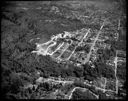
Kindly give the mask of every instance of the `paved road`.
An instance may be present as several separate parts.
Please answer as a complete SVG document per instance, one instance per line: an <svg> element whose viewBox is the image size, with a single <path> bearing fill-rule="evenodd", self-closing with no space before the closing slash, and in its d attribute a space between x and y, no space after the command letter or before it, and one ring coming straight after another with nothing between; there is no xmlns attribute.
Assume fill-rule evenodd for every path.
<svg viewBox="0 0 128 101"><path fill-rule="evenodd" d="M67 43L67 44L64 50L62 50L62 53L56 58L60 60L62 60L60 58L63 54L73 42L72 43L72 39L70 44Z"/></svg>
<svg viewBox="0 0 128 101"><path fill-rule="evenodd" d="M74 80L63 80L59 79L55 80L56 79L52 78L45 79L41 77L35 81L37 81L37 83L50 82L52 82L56 84L57 83L62 83L63 87L65 84L73 84L74 82ZM107 89L109 90L105 89L106 83L106 79L105 81L104 88L101 88L94 85L90 84L86 82L84 82L84 84L90 87L96 87L93 89L97 90L101 90L100 91L104 92L104 93L109 91L110 92L114 92L115 94L115 91L111 90ZM66 98L71 99L72 97L73 92L77 89L82 89L83 91L87 90L87 88L77 87L76 87L74 88L70 91L69 91L67 95L66 96L65 94ZM98 100L99 96L93 93L93 95L95 95Z"/></svg>
<svg viewBox="0 0 128 101"><path fill-rule="evenodd" d="M90 55L91 57L92 52L94 49L95 44L98 39L102 29L104 26L105 21L104 21L95 39L96 40L94 40L89 52L87 55L87 57L84 63L84 64L88 62L90 59Z"/></svg>
<svg viewBox="0 0 128 101"><path fill-rule="evenodd" d="M66 60L69 60L75 51L76 49L83 41L87 36L90 31L90 29L88 29L88 30L84 36L78 44L74 49L70 55Z"/></svg>
<svg viewBox="0 0 128 101"><path fill-rule="evenodd" d="M114 61L115 65L115 72L116 84L116 94L118 94L118 84L117 71L117 66L118 56L117 58L118 51L116 51L116 56Z"/></svg>

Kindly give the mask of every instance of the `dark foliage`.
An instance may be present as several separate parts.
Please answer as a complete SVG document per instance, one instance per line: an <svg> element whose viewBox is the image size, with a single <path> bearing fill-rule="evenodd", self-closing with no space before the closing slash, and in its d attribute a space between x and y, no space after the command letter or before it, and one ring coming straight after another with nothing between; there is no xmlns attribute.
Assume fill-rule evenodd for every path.
<svg viewBox="0 0 128 101"><path fill-rule="evenodd" d="M108 66L104 63L96 63L96 68L98 73L100 74L104 77L105 77L109 79L110 78L114 78L114 71L112 67L110 66Z"/></svg>
<svg viewBox="0 0 128 101"><path fill-rule="evenodd" d="M83 77L83 68L75 67L74 68L74 73L76 77Z"/></svg>
<svg viewBox="0 0 128 101"><path fill-rule="evenodd" d="M88 90L84 92L83 92L78 89L74 92L73 91L73 95L72 98L75 99L96 99Z"/></svg>
<svg viewBox="0 0 128 101"><path fill-rule="evenodd" d="M125 81L126 79L126 63L122 63L122 65L117 66L117 74L118 78L119 78Z"/></svg>
<svg viewBox="0 0 128 101"><path fill-rule="evenodd" d="M94 80L97 76L102 75L99 73L98 72L95 68L92 68L87 64L82 66L84 66L84 73L83 74L85 79L89 80L90 81Z"/></svg>
<svg viewBox="0 0 128 101"><path fill-rule="evenodd" d="M86 79L90 81L95 79L96 77L101 75L107 78L113 78L114 72L113 74L112 68L109 67L104 64L105 60L109 59L111 56L115 56L115 49L120 49L125 50L126 48L124 45L127 43L124 41L115 42L111 42L112 46L110 50L100 51L99 54L101 54L99 58L95 64L97 68L92 68L88 65L83 65L83 68L79 68L71 64L64 65L66 64L61 64L57 63L54 61L48 56L37 56L37 54L30 53L36 48L36 45L28 41L31 39L37 40L33 38L41 37L43 41L49 40L48 39L54 34L62 33L64 31L73 31L77 29L85 28L98 29L99 31L100 25L94 24L82 24L84 23L75 17L72 17L66 18L66 15L70 15L72 8L60 5L52 4L52 3L48 5L46 4L41 4L42 8L40 10L35 9L27 10L21 10L19 7L17 2L6 2L2 8L1 38L1 56L1 70L2 70L1 74L2 80L1 78L2 97L8 99L14 99L35 98L39 98L39 96L45 96L47 91L48 92L54 89L55 88L60 88L61 85L56 85L52 86L52 85L47 83L43 83L38 86L36 90L33 88L23 89L24 85L28 83L34 84L36 79L40 76L38 74L37 76L37 70L41 72L41 76L45 77L45 78L50 76L57 77L59 76L64 77L83 77L84 75L84 79ZM89 99L94 97L90 93L84 94L79 91L75 91L77 92L74 92L74 98L78 99L80 98L85 99ZM118 70L118 75L120 79L125 79L125 71L124 67L121 71L120 66ZM60 9L60 13L55 13L53 10L52 14L50 11L52 6L56 6ZM86 87L80 82L76 81L73 86L76 85L74 86ZM88 47L83 46L85 47L78 47L78 51L82 50L86 50L88 53ZM54 22L48 22L45 20L57 20ZM31 3L26 3L26 6L32 6ZM125 38L122 33L122 35L120 40ZM95 10L95 8L93 4L91 9ZM68 90L72 87L68 85L67 90ZM66 25L67 26L62 26L62 24ZM82 9L77 9L80 10L84 10ZM90 12L85 12L88 13Z"/></svg>
<svg viewBox="0 0 128 101"><path fill-rule="evenodd" d="M85 83L84 85L83 82L79 80L75 80L74 85L78 87L86 88L88 87L85 87Z"/></svg>

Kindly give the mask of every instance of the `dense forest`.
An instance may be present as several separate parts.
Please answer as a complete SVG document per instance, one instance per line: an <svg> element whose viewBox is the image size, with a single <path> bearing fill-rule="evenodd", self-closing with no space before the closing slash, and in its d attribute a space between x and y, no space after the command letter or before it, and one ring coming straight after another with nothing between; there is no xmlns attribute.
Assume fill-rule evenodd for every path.
<svg viewBox="0 0 128 101"><path fill-rule="evenodd" d="M119 49L126 50L126 45L125 47L126 42L125 41L113 42L112 43L111 49L102 50L98 50L99 58L94 62L95 66L95 68L91 68L89 64L82 65L82 68L75 66L72 64L66 64L58 63L48 56L39 56L36 54L31 53L32 51L36 49L36 47L35 43L37 42L41 42L48 41L52 35L55 35L59 33L63 33L65 31L71 31L78 30L84 27L96 29L100 29L100 26L98 25L83 24L83 22L78 19L72 17L66 18L67 17L63 15L65 14L69 15L71 8L64 6L58 6L59 9L64 13L60 13L54 14L55 13L50 13L51 7L52 6L57 6L54 2L49 5L45 4L42 4L42 8L40 9L34 9L26 11L24 10L18 9L18 4L13 2L7 2L3 4L2 8L1 33L1 92L2 96L0 97L9 99L22 98L34 98L41 95L41 93L43 93L45 97L45 91L49 91L53 89L54 88L59 88L59 86L56 86L52 87L48 84L46 83L42 84L41 83L35 91L35 88L29 89L23 89L25 85L29 83L31 84L35 84L36 79L40 77L40 76L46 78L52 76L52 77L56 77L60 76L64 78L72 77L76 77L78 78L82 77L86 80L87 80L91 81L95 79L99 76L102 76L108 78L114 78L114 72L111 67L107 66L104 62L110 58L110 57L115 56L115 49ZM76 99L82 96L82 99L87 98L93 97L90 93L84 94L80 94L79 95L80 91L75 91L73 97ZM124 79L125 79L125 66L123 63L123 70L122 67L117 67L119 68L118 73L119 78ZM88 53L88 47L86 47L82 50L87 50ZM125 38L122 34L121 41ZM80 48L79 46L77 50L77 51L81 50L81 46ZM42 38L40 40L36 39L38 37ZM54 22L50 22L54 20L58 20ZM61 25L63 24L67 25L65 26ZM40 71L40 74L36 73ZM30 40L33 39L32 43ZM49 22L47 21L45 20L50 20ZM80 85L76 83L75 85Z"/></svg>

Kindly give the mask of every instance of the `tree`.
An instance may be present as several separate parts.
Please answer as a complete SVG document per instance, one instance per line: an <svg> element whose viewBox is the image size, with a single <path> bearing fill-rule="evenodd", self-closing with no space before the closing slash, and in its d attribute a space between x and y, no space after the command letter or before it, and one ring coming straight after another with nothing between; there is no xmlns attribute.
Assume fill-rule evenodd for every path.
<svg viewBox="0 0 128 101"><path fill-rule="evenodd" d="M74 66L74 71L73 71L76 77L82 77L83 75L83 68L75 67Z"/></svg>
<svg viewBox="0 0 128 101"><path fill-rule="evenodd" d="M23 86L23 83L21 79L17 74L11 73L10 76L10 83L11 87L10 88L11 92L15 94L19 92L20 91L20 87Z"/></svg>
<svg viewBox="0 0 128 101"><path fill-rule="evenodd" d="M74 85L80 87L84 88L85 86L82 81L79 80L75 80L74 83Z"/></svg>
<svg viewBox="0 0 128 101"><path fill-rule="evenodd" d="M112 67L110 66L105 65L107 64L100 62L102 63L99 62L98 64L96 61L95 66L99 75L102 75L103 77L110 78L115 78L114 73L115 75L115 73Z"/></svg>
<svg viewBox="0 0 128 101"><path fill-rule="evenodd" d="M92 94L89 92L89 90L82 92L81 90L77 89L73 92L72 98L75 99L96 99L96 97Z"/></svg>

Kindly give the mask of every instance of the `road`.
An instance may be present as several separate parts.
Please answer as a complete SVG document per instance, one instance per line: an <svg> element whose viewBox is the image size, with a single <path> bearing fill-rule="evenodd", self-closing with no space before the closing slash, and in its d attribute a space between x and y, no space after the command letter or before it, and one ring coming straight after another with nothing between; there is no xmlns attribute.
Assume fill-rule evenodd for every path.
<svg viewBox="0 0 128 101"><path fill-rule="evenodd" d="M87 59L86 57L85 63L89 61L90 59L90 55L91 57L92 52L94 49L94 47L98 39L102 29L103 29L105 22L106 21L104 21L98 33L91 46L89 53L87 55ZM50 44L48 43L53 42L53 39L51 39L51 40L43 44L36 44L38 49L38 51L34 51L32 52L37 52L39 54L47 54L47 52L49 48L57 44L55 43L57 42L55 42L47 47L47 49L42 51L42 46L45 44ZM117 55L118 51L116 51L116 56L114 61L115 65L115 70L114 68L115 73L116 83L116 94L118 94L118 79L116 75L117 73L117 62L118 58ZM51 81L57 83L61 83L65 85L66 83L71 84L75 83L73 82L75 81L66 81L58 80L50 79L50 78L46 80L43 82L47 82ZM75 52L76 48L80 45L87 36L90 31L90 29L88 29L88 30L82 39L74 49L70 55L66 60L69 60L74 52ZM91 85L85 82L83 83L90 86L94 86L96 90L100 90L104 92L108 91L115 92L112 90L108 90L104 89L106 88L106 80L105 78L104 88L96 87L95 85ZM64 41L63 43L59 44L55 51L50 54L48 53L50 55L52 55L64 45ZM60 59L61 55L66 51L69 46L69 43L62 52L57 58ZM82 88L80 87L75 87L71 92L69 96L69 100L70 98L71 100L72 94L77 88ZM97 97L98 99L98 96Z"/></svg>
<svg viewBox="0 0 128 101"><path fill-rule="evenodd" d="M46 54L44 55L49 54L48 51L49 48L57 44L55 43L57 42L53 42L53 44L49 45L47 49L43 52Z"/></svg>
<svg viewBox="0 0 128 101"><path fill-rule="evenodd" d="M48 49L53 46L56 45L56 40L62 36L63 35L59 34L56 36L52 36L51 39L52 40L50 40L45 43L39 44L41 43L34 43L37 45L36 49L37 47L37 51L32 51L32 53L37 53L37 55L53 55L56 51L60 49L60 48L64 43L63 41L63 43L58 45L58 47L54 52L50 53L48 53ZM45 45L49 47L45 48L44 48L44 44ZM53 41L53 44L52 44L48 46L48 45L48 44L52 43Z"/></svg>
<svg viewBox="0 0 128 101"><path fill-rule="evenodd" d="M116 56L114 61L115 65L115 72L116 84L116 94L118 94L118 84L117 71L117 66L118 56L117 58L118 51L116 51Z"/></svg>
<svg viewBox="0 0 128 101"><path fill-rule="evenodd" d="M59 44L55 51L50 54L51 56L61 48L64 44L64 42L60 44Z"/></svg>
<svg viewBox="0 0 128 101"><path fill-rule="evenodd" d="M70 44L67 43L67 45L63 51L62 49L62 52L56 59L62 60L60 58L67 49L68 49L69 45L71 45L73 43L72 39Z"/></svg>
<svg viewBox="0 0 128 101"><path fill-rule="evenodd" d="M86 88L77 87L73 88L73 90L69 92L68 99L71 99L74 91L77 89L80 89L84 92L88 90L87 88ZM89 92L93 94L97 99L99 99L99 95L94 94L94 93L89 90Z"/></svg>
<svg viewBox="0 0 128 101"><path fill-rule="evenodd" d="M86 38L88 34L90 31L90 29L88 29L88 30L82 39L74 49L70 55L66 60L69 60L75 51L78 46L83 42L84 38Z"/></svg>
<svg viewBox="0 0 128 101"><path fill-rule="evenodd" d="M37 55L46 55L47 53L48 48L51 46L55 45L56 44L54 40L53 42L54 39L52 37L52 39L48 41L45 43L34 43L37 45L36 49L38 50L36 51L32 51L32 53L37 53ZM54 43L48 46L48 44L52 43L52 42ZM49 47L46 48L44 47L45 45Z"/></svg>
<svg viewBox="0 0 128 101"><path fill-rule="evenodd" d="M49 82L51 82L56 84L57 83L62 83L63 87L65 84L73 84L74 82L74 80L63 80L56 78L58 79L52 78L50 78L46 79L42 77L41 77L35 81L38 83ZM99 90L105 93L106 92L111 92L115 93L115 91L109 89L105 89L106 85L106 80L105 78L104 88L101 88L96 86L92 84L87 83L86 81L84 82L83 83L88 86L91 87L96 87L93 89L98 90ZM87 88L77 87L74 88L70 91L69 91L67 95L65 95L67 99L71 99L72 97L73 92L77 89L82 89L83 91L87 90ZM95 95L98 100L99 96L93 93L93 95Z"/></svg>
<svg viewBox="0 0 128 101"><path fill-rule="evenodd" d="M73 88L73 89L70 93L69 91L68 99L71 99L72 97L73 92L77 89L81 87L77 87Z"/></svg>
<svg viewBox="0 0 128 101"><path fill-rule="evenodd" d="M120 18L118 21L118 30L120 30Z"/></svg>
<svg viewBox="0 0 128 101"><path fill-rule="evenodd" d="M94 50L94 48L95 44L98 39L102 29L104 26L105 21L104 21L95 39L96 40L94 40L89 52L87 55L87 57L84 63L84 64L88 62L90 59L91 53L92 55L92 50Z"/></svg>

